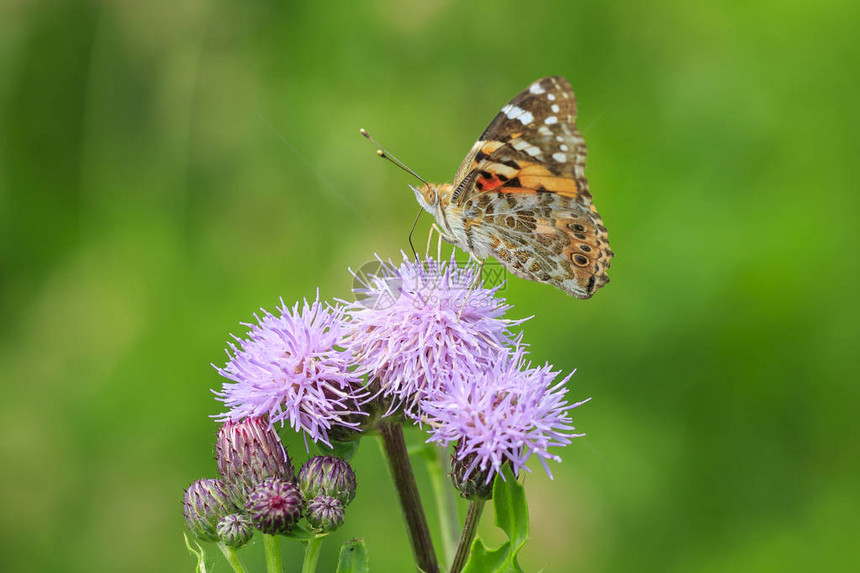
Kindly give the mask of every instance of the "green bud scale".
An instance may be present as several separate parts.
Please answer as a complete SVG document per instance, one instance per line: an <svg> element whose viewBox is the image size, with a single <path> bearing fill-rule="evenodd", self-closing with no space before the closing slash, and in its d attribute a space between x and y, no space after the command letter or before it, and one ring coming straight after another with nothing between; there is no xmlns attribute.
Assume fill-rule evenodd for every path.
<svg viewBox="0 0 860 573"><path fill-rule="evenodd" d="M215 541L219 539L217 528L219 522L224 516L235 513L238 509L231 499L228 486L222 481L217 479L206 479L196 481L187 488L184 495L183 512L188 529L196 536L202 540Z"/></svg>
<svg viewBox="0 0 860 573"><path fill-rule="evenodd" d="M481 470L476 463L475 467L471 467L475 460L475 454L468 455L461 460L457 458L456 449L451 458L451 470L450 474L453 484L463 498L473 501L484 501L492 498L493 479L488 480L488 470Z"/></svg>
<svg viewBox="0 0 860 573"><path fill-rule="evenodd" d="M356 477L350 465L344 460L331 456L316 456L311 458L304 464L299 473L298 482L300 488L305 499L312 499L322 496L332 497L338 500L344 508L354 499L356 491Z"/></svg>
<svg viewBox="0 0 860 573"><path fill-rule="evenodd" d="M219 541L230 547L238 548L250 541L253 535L253 527L250 521L245 515L239 513L235 513L223 517L217 524L217 530Z"/></svg>
<svg viewBox="0 0 860 573"><path fill-rule="evenodd" d="M343 506L339 500L333 497L327 496L319 496L311 500L308 504L306 512L306 518L309 524L313 529L325 532L330 532L339 528L344 523L344 510Z"/></svg>

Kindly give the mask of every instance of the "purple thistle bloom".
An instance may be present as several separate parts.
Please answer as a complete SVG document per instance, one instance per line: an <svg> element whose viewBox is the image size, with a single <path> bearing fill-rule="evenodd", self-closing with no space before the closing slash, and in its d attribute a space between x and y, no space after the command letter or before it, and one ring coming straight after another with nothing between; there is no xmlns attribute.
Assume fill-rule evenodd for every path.
<svg viewBox="0 0 860 573"><path fill-rule="evenodd" d="M313 303L295 304L290 310L281 299L280 317L264 311L262 318L255 315L258 324L244 324L249 327L246 339L235 337L238 345L231 343L227 353L230 358L224 368L215 367L221 375L229 380L216 395L230 409L218 419L235 421L247 417L268 416L271 424L288 422L295 430L303 429L313 440L329 444L328 432L334 426L358 427L359 404L368 395L363 387L362 372L356 371L350 353L343 350L344 338L348 331L342 307L325 307L316 297Z"/></svg>
<svg viewBox="0 0 860 573"><path fill-rule="evenodd" d="M421 405L431 427L431 437L427 440L445 446L451 443L457 443L455 454L457 461L469 458L471 462L464 472L464 478L476 469L487 474L486 482L490 481L495 473L500 473L503 463L510 463L515 474L525 467L526 461L533 455L537 456L552 479L546 460L560 461L560 457L548 451L550 447L568 445L573 438L585 434L575 434L568 411L588 401L569 404L565 401L566 385L572 374L555 384L558 373L548 364L533 368L530 363L525 363L523 350L519 348L483 371L457 368L446 390Z"/></svg>
<svg viewBox="0 0 860 573"><path fill-rule="evenodd" d="M371 377L379 381L383 395L391 400L390 412L401 406L414 417L418 401L431 397L447 383L455 365L476 372L484 370L519 341L509 328L522 322L502 318L510 307L497 293L498 287L488 288L475 283L479 273L476 265L458 266L452 254L450 261L440 263L431 258L423 261L416 261L404 255L400 266L380 260L381 267L377 273L369 277L356 276L363 286L354 290L360 300L348 303L346 309L352 319L353 330L349 340L349 347Z"/></svg>

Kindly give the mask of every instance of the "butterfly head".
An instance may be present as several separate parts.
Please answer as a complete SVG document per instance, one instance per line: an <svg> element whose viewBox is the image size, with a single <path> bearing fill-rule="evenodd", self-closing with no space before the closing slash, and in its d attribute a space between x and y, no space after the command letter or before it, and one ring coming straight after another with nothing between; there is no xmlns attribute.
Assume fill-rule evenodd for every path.
<svg viewBox="0 0 860 573"><path fill-rule="evenodd" d="M435 216L439 210L446 208L450 202L450 194L451 184L438 185L431 183L426 183L418 187L411 185L410 186L414 193L418 202L425 211Z"/></svg>

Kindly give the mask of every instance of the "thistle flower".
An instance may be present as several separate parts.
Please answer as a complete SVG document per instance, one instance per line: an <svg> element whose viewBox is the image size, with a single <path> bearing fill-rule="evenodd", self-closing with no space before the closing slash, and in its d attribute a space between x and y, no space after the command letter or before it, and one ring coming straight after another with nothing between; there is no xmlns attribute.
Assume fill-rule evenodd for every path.
<svg viewBox="0 0 860 573"><path fill-rule="evenodd" d="M185 491L183 507L183 512L188 529L198 538L209 541L217 541L219 537L217 529L218 523L223 517L233 513L238 509L232 501L228 487L225 483L217 479L204 479L193 482Z"/></svg>
<svg viewBox="0 0 860 573"><path fill-rule="evenodd" d="M218 537L220 541L229 547L238 548L246 544L253 536L253 528L249 519L245 515L238 513L225 516L218 521L217 528Z"/></svg>
<svg viewBox="0 0 860 573"><path fill-rule="evenodd" d="M575 434L568 411L588 401L570 404L565 401L566 385L572 373L556 384L557 374L548 363L537 368L525 363L523 350L518 348L508 356L492 364L482 372L455 367L453 378L444 391L421 405L431 427L431 437L427 440L444 446L456 442L455 461L471 461L457 476L460 481L466 480L473 471L477 470L486 475L485 481L489 483L505 462L509 463L517 476L532 455L538 458L550 477L552 476L546 460L560 461L560 457L550 452L549 447L568 445L573 438L585 434Z"/></svg>
<svg viewBox="0 0 860 573"><path fill-rule="evenodd" d="M274 478L269 478L257 486L248 496L245 509L252 524L263 533L275 535L288 533L303 515L304 501L298 488L295 484Z"/></svg>
<svg viewBox="0 0 860 573"><path fill-rule="evenodd" d="M339 500L333 497L323 495L313 498L308 504L306 514L306 518L310 526L314 529L326 532L330 532L339 528L344 523L344 506Z"/></svg>
<svg viewBox="0 0 860 573"><path fill-rule="evenodd" d="M305 499L309 500L321 496L335 497L345 508L355 497L357 486L355 474L350 465L344 460L331 456L316 456L309 459L300 469L298 479L298 485Z"/></svg>
<svg viewBox="0 0 860 573"><path fill-rule="evenodd" d="M342 308L324 306L317 298L311 303L295 304L290 310L282 300L278 317L264 310L262 318L255 315L258 324L246 324L249 328L246 339L235 337L238 345L231 343L228 352L229 360L224 368L216 368L221 375L232 382L225 382L221 391L214 394L230 409L218 419L235 421L247 417L268 416L270 423L288 423L295 430L304 430L311 439L329 445L328 430L338 426L357 428L360 402L368 394L363 388L362 373L354 371L350 353L342 350L347 329Z"/></svg>
<svg viewBox="0 0 860 573"><path fill-rule="evenodd" d="M455 363L478 372L488 367L519 340L509 328L522 322L503 319L505 312L511 308L497 293L499 287L488 288L479 283L477 266L473 264L460 267L452 256L450 261L441 263L431 258L421 261L412 260L404 254L400 265L380 260L381 267L377 273L367 278L355 275L361 286L354 290L361 300L347 304L346 310L352 319L353 327L348 346L371 377L378 380L383 395L391 401L389 413L402 406L408 414L415 415L418 402L431 397L448 382Z"/></svg>
<svg viewBox="0 0 860 573"><path fill-rule="evenodd" d="M275 477L291 482L295 476L290 458L277 433L263 418L247 418L237 422L226 421L219 430L216 441L216 460L219 473L230 488L233 499L240 506L244 505L246 496L252 489L266 478Z"/></svg>

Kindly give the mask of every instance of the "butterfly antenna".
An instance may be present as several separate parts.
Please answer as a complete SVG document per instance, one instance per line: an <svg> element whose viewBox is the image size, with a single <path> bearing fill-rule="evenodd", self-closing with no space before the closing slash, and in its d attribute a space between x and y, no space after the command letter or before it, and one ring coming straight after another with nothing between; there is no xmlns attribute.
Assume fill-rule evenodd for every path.
<svg viewBox="0 0 860 573"><path fill-rule="evenodd" d="M360 129L360 133L378 147L377 153L380 157L388 160L399 168L413 176L425 184L429 183L414 171L382 147L373 137L369 135L365 129Z"/></svg>
<svg viewBox="0 0 860 573"><path fill-rule="evenodd" d="M412 240L413 235L417 226L419 220L423 212L423 208L419 208L418 214L416 216L408 236L408 241L414 257L418 261L419 257Z"/></svg>

